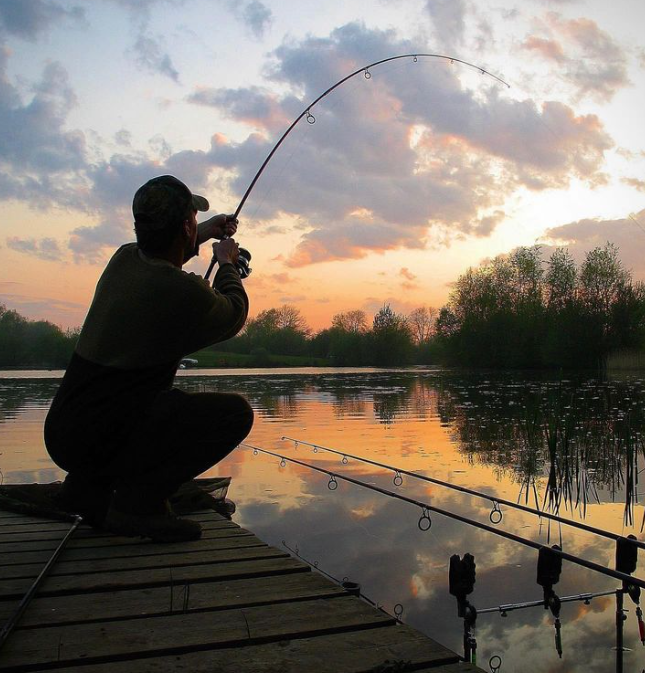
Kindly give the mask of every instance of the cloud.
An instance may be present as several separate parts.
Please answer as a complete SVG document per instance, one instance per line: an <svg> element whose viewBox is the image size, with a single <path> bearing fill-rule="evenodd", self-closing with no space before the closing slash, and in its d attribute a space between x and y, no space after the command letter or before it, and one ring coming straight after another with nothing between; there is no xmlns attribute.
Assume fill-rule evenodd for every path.
<svg viewBox="0 0 645 673"><path fill-rule="evenodd" d="M443 245L455 237L490 234L503 216L502 203L520 185L535 190L566 187L574 177L595 186L606 179L601 170L605 152L613 144L596 115L577 115L572 108L555 101L510 100L501 96L499 86L484 80L480 90L470 92L460 84L458 67L439 60L410 62L393 74L375 68L370 79L356 78L353 88L340 88L314 108L316 123L311 125L302 120L277 153L257 185L274 183L257 209L256 218L270 220L285 214L302 218L306 222L300 243L286 261L292 266L356 257L402 247L422 248L430 244ZM334 30L328 38L312 37L286 43L273 53L268 77L287 91L281 96L260 88L212 89L193 92L192 101L210 105L253 128L245 140L236 143L216 134L203 161L230 173L229 188L241 196L283 130L304 108L294 97L312 101L337 80L381 55L413 52L413 46L390 31L371 30L356 22Z"/></svg>
<svg viewBox="0 0 645 673"><path fill-rule="evenodd" d="M39 240L32 238L26 239L22 239L18 237L9 237L6 239L7 247L16 251L24 253L49 261L57 261L61 260L63 256L63 252L60 248L58 242L52 238L43 238Z"/></svg>
<svg viewBox="0 0 645 673"><path fill-rule="evenodd" d="M152 35L148 30L151 19L152 9L164 5L171 7L185 4L185 0L176 3L171 0L108 0L129 12L134 31L136 35L134 42L125 52L126 56L131 59L141 69L155 75L166 77L176 83L180 83L179 71L175 67L169 52L162 46L167 43L172 43L170 39L160 35Z"/></svg>
<svg viewBox="0 0 645 673"><path fill-rule="evenodd" d="M385 298L367 297L360 308L373 316L387 304L390 306L394 312L400 315L407 315L412 312L415 308L418 308L418 303L406 302L397 297L390 296Z"/></svg>
<svg viewBox="0 0 645 673"><path fill-rule="evenodd" d="M126 242L135 240L131 218L115 216L112 220L103 220L99 225L94 226L78 227L71 231L68 247L72 252L77 263L83 262L91 264L99 264L104 262L106 257L104 253L106 248L113 250Z"/></svg>
<svg viewBox="0 0 645 673"><path fill-rule="evenodd" d="M626 177L621 179L622 182L640 191L645 191L645 181L637 178L632 178Z"/></svg>
<svg viewBox="0 0 645 673"><path fill-rule="evenodd" d="M272 21L272 12L267 6L258 0L252 0L242 7L242 17L244 21L249 27L257 39L262 38Z"/></svg>
<svg viewBox="0 0 645 673"><path fill-rule="evenodd" d="M45 66L41 80L32 87L33 95L30 101L24 101L7 76L7 51L0 48L0 199L21 199L40 209L54 203L68 205L78 205L82 202L78 172L85 167L86 157L85 136L79 131L69 131L65 129L67 117L76 104L76 97L68 81L67 71L58 63L52 61Z"/></svg>
<svg viewBox="0 0 645 673"><path fill-rule="evenodd" d="M563 63L566 59L564 55L563 48L559 42L535 36L529 36L522 45L524 49L531 50L539 53L544 59L551 60L558 64Z"/></svg>
<svg viewBox="0 0 645 673"><path fill-rule="evenodd" d="M243 122L259 129L274 132L285 129L292 120L300 113L301 103L294 97L290 100L280 99L268 89L253 86L246 89L233 89L199 88L187 97L188 101L195 104L217 108L230 118Z"/></svg>
<svg viewBox="0 0 645 673"><path fill-rule="evenodd" d="M419 283L414 282L417 278L417 276L411 272L410 272L408 268L404 267L399 270L398 275L404 279L400 284L403 289L407 291L413 291L419 289L420 287Z"/></svg>
<svg viewBox="0 0 645 673"><path fill-rule="evenodd" d="M309 297L305 295L283 295L278 299L283 303L289 304L294 303L299 303L305 301L309 299Z"/></svg>
<svg viewBox="0 0 645 673"><path fill-rule="evenodd" d="M295 278L286 272L272 274L268 277L272 282L284 285L287 284L291 285L297 282Z"/></svg>
<svg viewBox="0 0 645 673"><path fill-rule="evenodd" d="M579 264L584 258L585 253L597 247L602 247L608 242L614 243L619 249L619 255L625 267L632 270L636 279L645 281L645 261L642 254L642 247L645 242L645 209L633 214L636 222L629 217L617 219L594 219L588 218L547 229L545 236L553 245L543 247L547 258L553 247L567 247L574 258Z"/></svg>
<svg viewBox="0 0 645 673"><path fill-rule="evenodd" d="M257 39L262 39L273 21L273 16L270 8L259 0L228 0L227 5L235 18L248 28L251 34Z"/></svg>
<svg viewBox="0 0 645 673"><path fill-rule="evenodd" d="M72 6L69 10L58 2L43 0L30 0L23 2L16 0L0 0L0 28L9 34L26 40L35 41L41 34L46 32L53 24L62 19L70 19L77 22L83 22L85 18L85 9L79 6Z"/></svg>
<svg viewBox="0 0 645 673"><path fill-rule="evenodd" d="M126 129L122 129L115 133L114 137L114 141L119 145L126 147L130 147L132 142L132 136L131 132Z"/></svg>
<svg viewBox="0 0 645 673"><path fill-rule="evenodd" d="M493 214L482 217L477 226L476 227L476 232L478 236L482 237L490 235L492 233L499 223L503 221L506 215L504 211L496 210Z"/></svg>
<svg viewBox="0 0 645 673"><path fill-rule="evenodd" d="M405 267L404 267L402 268L401 268L398 275L403 277L404 278L409 281L414 281L417 277L416 275L409 271L409 269Z"/></svg>
<svg viewBox="0 0 645 673"><path fill-rule="evenodd" d="M425 7L431 18L434 28L435 37L438 43L449 52L452 52L462 45L465 26L466 5L465 0L427 0Z"/></svg>
<svg viewBox="0 0 645 673"><path fill-rule="evenodd" d="M541 23L538 29L544 36L534 35L528 36L522 45L526 49L538 54L554 65L553 76L574 87L577 100L587 97L603 102L610 101L618 90L629 85L626 54L610 34L600 29L594 21L586 18L563 19L559 13L551 12L547 15L546 21Z"/></svg>
<svg viewBox="0 0 645 673"><path fill-rule="evenodd" d="M179 74L172 62L170 55L162 49L159 38L140 32L131 50L135 61L141 68L151 73L161 75L166 77L179 84Z"/></svg>
<svg viewBox="0 0 645 673"><path fill-rule="evenodd" d="M21 294L2 294L0 296L0 303L4 304L10 309L15 310L27 318L39 320L46 314L48 320L52 321L56 324L75 326L82 324L87 310L87 305L61 300L56 298L37 296L28 296Z"/></svg>

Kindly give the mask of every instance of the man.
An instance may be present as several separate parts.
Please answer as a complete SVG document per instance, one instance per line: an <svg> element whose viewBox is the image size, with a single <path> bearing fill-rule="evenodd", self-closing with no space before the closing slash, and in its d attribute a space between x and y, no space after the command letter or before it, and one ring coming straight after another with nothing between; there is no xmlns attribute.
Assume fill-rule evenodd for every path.
<svg viewBox="0 0 645 673"><path fill-rule="evenodd" d="M249 302L236 267L239 253L237 243L229 237L238 229L233 217L219 214L197 226L196 212L210 209L207 199L191 193L187 186L175 177L166 175L149 180L134 195L133 212L137 242L119 247L102 274L77 345L45 422L45 442L52 459L68 473L61 496L66 506L84 515L87 521L117 534L146 536L160 542L199 539L202 530L197 522L174 518L167 501L182 483L192 479L223 458L249 434L254 415L247 401L239 395L210 393L192 394L171 387L181 358L199 349L235 336L246 322ZM212 238L225 240L212 244L219 266L212 288L202 277L182 271L183 264L197 253L199 244Z"/></svg>

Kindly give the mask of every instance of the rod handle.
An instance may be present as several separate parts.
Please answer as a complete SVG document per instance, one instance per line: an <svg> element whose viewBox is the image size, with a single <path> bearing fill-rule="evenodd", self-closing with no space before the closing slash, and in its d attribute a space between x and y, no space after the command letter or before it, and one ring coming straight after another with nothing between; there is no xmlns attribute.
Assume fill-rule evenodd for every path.
<svg viewBox="0 0 645 673"><path fill-rule="evenodd" d="M213 256L210 263L208 268L204 277L204 279L208 281L211 273L213 269L216 262L216 258L217 257Z"/></svg>

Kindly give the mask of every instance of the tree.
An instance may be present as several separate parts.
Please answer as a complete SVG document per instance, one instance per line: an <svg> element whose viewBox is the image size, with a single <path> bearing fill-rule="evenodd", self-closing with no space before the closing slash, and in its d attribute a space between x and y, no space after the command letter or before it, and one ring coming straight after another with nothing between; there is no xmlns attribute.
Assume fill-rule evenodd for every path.
<svg viewBox="0 0 645 673"><path fill-rule="evenodd" d="M276 325L278 329L290 329L303 334L308 335L311 331L299 309L292 305L288 304L284 304L277 309L271 309L275 311Z"/></svg>
<svg viewBox="0 0 645 673"><path fill-rule="evenodd" d="M378 365L399 365L408 364L411 360L413 349L412 337L410 329L404 316L398 314L392 310L389 304L385 304L374 316L372 329L370 355L373 362Z"/></svg>
<svg viewBox="0 0 645 673"><path fill-rule="evenodd" d="M622 267L616 246L609 244L588 252L579 271L567 250L555 250L544 270L540 248L536 246L519 248L507 255L500 256L476 269L470 269L458 279L447 306L441 310L436 325L438 342L449 360L467 365L502 367L595 367L613 349L632 346L645 340L645 290L632 283L631 275Z"/></svg>
<svg viewBox="0 0 645 673"><path fill-rule="evenodd" d="M621 290L629 279L629 274L623 267L622 263L618 257L618 249L614 244L607 242L603 248L598 247L587 253L580 272L581 296L589 311L603 314L608 317L611 305L616 299Z"/></svg>
<svg viewBox="0 0 645 673"><path fill-rule="evenodd" d="M0 366L15 367L31 367L35 366L54 367L66 367L78 339L79 331L75 330L62 331L59 327L48 321L30 321L14 310L8 310L5 305L0 304Z"/></svg>
<svg viewBox="0 0 645 673"><path fill-rule="evenodd" d="M303 355L307 350L307 340L310 330L298 309L290 305L283 306L262 311L254 318L248 320L244 330L245 350L250 353L258 349L265 349L268 353L294 355Z"/></svg>
<svg viewBox="0 0 645 673"><path fill-rule="evenodd" d="M406 320L411 332L414 342L419 345L430 340L434 333L435 325L438 313L436 308L423 306L413 310L408 316Z"/></svg>
<svg viewBox="0 0 645 673"><path fill-rule="evenodd" d="M545 286L547 308L558 311L572 305L577 300L577 291L578 272L574 261L567 249L556 249L550 257L546 274L546 288Z"/></svg>
<svg viewBox="0 0 645 673"><path fill-rule="evenodd" d="M339 313L333 316L332 321L332 327L350 333L357 333L361 334L367 332L367 316L365 312L361 310L353 310L351 311Z"/></svg>

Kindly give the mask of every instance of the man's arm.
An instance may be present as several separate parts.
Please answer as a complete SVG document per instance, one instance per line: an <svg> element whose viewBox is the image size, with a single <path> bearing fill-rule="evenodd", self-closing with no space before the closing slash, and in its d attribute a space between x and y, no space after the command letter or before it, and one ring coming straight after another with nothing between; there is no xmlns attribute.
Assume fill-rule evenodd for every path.
<svg viewBox="0 0 645 673"><path fill-rule="evenodd" d="M225 236L229 237L234 235L237 230L237 220L234 215L218 214L198 224L198 228L197 241L198 245L212 239L222 240Z"/></svg>
<svg viewBox="0 0 645 673"><path fill-rule="evenodd" d="M213 287L195 296L192 305L194 322L190 321L189 335L184 349L186 354L235 336L242 328L248 315L249 305L248 299L238 272L235 266L239 256L238 244L231 238L213 244L213 252L220 266L213 281ZM198 278L203 287L209 288L208 281Z"/></svg>
<svg viewBox="0 0 645 673"><path fill-rule="evenodd" d="M223 238L233 236L237 230L237 226L238 222L234 215L226 214L218 214L202 222L197 225L197 233L196 244L192 250L185 252L183 263L184 265L191 259L199 254L199 248L201 244L211 239L223 240Z"/></svg>

